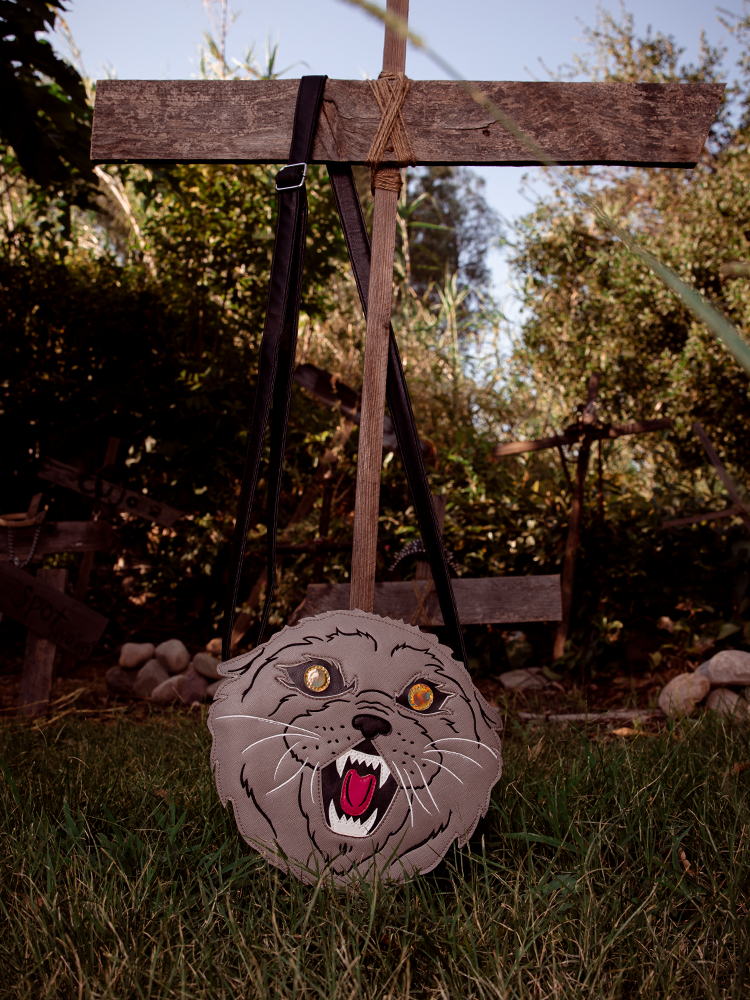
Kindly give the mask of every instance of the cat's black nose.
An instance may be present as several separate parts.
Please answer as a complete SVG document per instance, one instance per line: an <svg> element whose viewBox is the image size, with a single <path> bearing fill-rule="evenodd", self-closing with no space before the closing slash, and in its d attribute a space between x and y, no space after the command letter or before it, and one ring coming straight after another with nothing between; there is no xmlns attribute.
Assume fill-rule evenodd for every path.
<svg viewBox="0 0 750 1000"><path fill-rule="evenodd" d="M354 717L352 721L353 726L361 732L366 739L371 739L380 735L384 736L389 734L392 728L389 722L379 717L362 714Z"/></svg>

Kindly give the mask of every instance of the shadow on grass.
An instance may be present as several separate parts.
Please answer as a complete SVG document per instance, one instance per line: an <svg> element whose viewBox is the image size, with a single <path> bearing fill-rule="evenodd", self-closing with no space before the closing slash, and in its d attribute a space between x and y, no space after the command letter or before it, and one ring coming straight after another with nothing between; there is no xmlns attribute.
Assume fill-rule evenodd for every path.
<svg viewBox="0 0 750 1000"><path fill-rule="evenodd" d="M267 866L245 846L216 796L208 764L209 737L203 723L175 715L135 724L67 721L42 730L15 722L0 727L2 808L0 979L1 997L143 998L148 997L480 998L745 997L748 989L750 857L750 768L749 733L708 716L634 743L589 740L573 730L536 729L531 740L519 728L506 736L506 770L495 792L491 811L466 850L453 850L436 871L401 887L374 886L347 893L323 885L307 887Z"/></svg>

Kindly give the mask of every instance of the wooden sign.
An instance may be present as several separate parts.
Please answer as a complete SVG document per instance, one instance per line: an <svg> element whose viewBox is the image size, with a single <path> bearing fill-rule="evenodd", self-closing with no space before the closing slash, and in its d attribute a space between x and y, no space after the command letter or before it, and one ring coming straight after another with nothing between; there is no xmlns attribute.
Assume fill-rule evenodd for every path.
<svg viewBox="0 0 750 1000"><path fill-rule="evenodd" d="M107 619L56 589L41 582L34 577L9 563L0 563L0 610L38 635L73 653L80 659L88 659L108 623Z"/></svg>
<svg viewBox="0 0 750 1000"><path fill-rule="evenodd" d="M203 81L99 80L97 85L91 156L97 162L143 161L281 163L288 159L298 82L292 79L267 81ZM472 85L492 100L560 164L608 164L689 167L697 164L724 92L723 84L637 83L481 82ZM401 112L419 165L445 164L527 166L540 161L455 82L413 80ZM323 106L313 148L312 162L364 163L382 115L367 81L330 80L326 84ZM394 164L395 152L387 149L382 165Z"/></svg>
<svg viewBox="0 0 750 1000"><path fill-rule="evenodd" d="M43 461L38 472L39 478L49 481L72 490L93 500L98 500L166 527L170 527L185 513L156 500L143 493L139 493L101 479L99 483L100 490L97 495L97 477L89 473L82 473L76 468L49 458Z"/></svg>
<svg viewBox="0 0 750 1000"><path fill-rule="evenodd" d="M562 616L560 575L541 575L526 577L459 578L452 581L461 624L483 624L540 621L559 621ZM375 583L374 614L412 622L421 602L424 606L424 614L415 624L436 626L444 624L434 590L423 602L426 586L432 586L431 582L400 581ZM301 619L329 611L349 608L350 584L309 584L304 602L296 609L288 624L293 625Z"/></svg>
<svg viewBox="0 0 750 1000"><path fill-rule="evenodd" d="M34 558L56 553L70 553L107 550L113 545L114 532L107 521L89 521L45 522L42 526L34 552ZM12 528L14 554L23 561L29 556L35 533L35 527ZM7 557L9 553L8 541L9 537L8 529L0 528L0 557Z"/></svg>

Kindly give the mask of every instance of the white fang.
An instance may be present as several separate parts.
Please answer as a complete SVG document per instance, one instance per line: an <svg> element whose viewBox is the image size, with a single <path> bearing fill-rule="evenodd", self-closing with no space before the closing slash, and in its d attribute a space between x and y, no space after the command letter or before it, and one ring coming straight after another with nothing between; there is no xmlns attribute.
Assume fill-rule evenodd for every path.
<svg viewBox="0 0 750 1000"><path fill-rule="evenodd" d="M361 819L350 817L339 817L332 800L329 806L328 824L332 831L337 834L348 837L366 837L377 822L378 810L376 810L363 825Z"/></svg>
<svg viewBox="0 0 750 1000"><path fill-rule="evenodd" d="M336 759L336 765L339 776L341 777L348 762L357 763L362 764L371 768L376 771L380 768L379 777L379 788L383 786L391 775L391 771L382 757L365 753L354 749L349 749Z"/></svg>

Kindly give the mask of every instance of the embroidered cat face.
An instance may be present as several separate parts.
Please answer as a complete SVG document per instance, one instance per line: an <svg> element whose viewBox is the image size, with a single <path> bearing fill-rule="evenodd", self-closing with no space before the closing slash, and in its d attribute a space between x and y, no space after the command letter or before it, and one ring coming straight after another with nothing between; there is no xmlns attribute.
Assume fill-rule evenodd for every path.
<svg viewBox="0 0 750 1000"><path fill-rule="evenodd" d="M436 638L408 625L356 611L336 611L305 620L276 634L268 643L219 667L227 679L219 688L207 720L213 739L211 759L222 804L231 800L241 835L271 862L309 882L327 871L342 885L354 876L372 878L377 869L384 878L397 880L435 868L455 839L463 846L488 806L491 790L502 770L499 717L474 687L467 671Z"/></svg>

